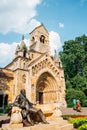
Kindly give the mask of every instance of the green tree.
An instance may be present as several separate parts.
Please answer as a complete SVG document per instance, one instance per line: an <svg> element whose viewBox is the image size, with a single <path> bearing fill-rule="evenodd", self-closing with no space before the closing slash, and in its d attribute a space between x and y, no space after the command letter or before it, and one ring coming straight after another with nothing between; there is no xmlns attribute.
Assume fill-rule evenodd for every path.
<svg viewBox="0 0 87 130"><path fill-rule="evenodd" d="M78 99L82 102L81 103L83 107L84 101L86 101L86 97L84 93L85 92L83 92L80 90L71 89L67 89L66 92L66 98L67 106L69 107L73 107L73 99Z"/></svg>
<svg viewBox="0 0 87 130"><path fill-rule="evenodd" d="M59 53L61 61L62 61L64 70L66 85L67 90L71 88L76 89L74 90L79 90L83 91L83 92L86 96L87 97L86 91L85 88L87 88L87 36L83 35L82 36L76 37L75 40L73 40L65 41L63 47L63 51L62 51ZM73 94L74 93L71 93L71 97ZM87 102L86 100L85 102ZM67 94L67 91L66 92Z"/></svg>
<svg viewBox="0 0 87 130"><path fill-rule="evenodd" d="M28 46L24 45L22 47L23 50L27 51L27 47Z"/></svg>
<svg viewBox="0 0 87 130"><path fill-rule="evenodd" d="M85 90L83 89L87 87L87 79L79 74L78 74L72 79L71 83L72 82L73 89L74 88L78 90Z"/></svg>

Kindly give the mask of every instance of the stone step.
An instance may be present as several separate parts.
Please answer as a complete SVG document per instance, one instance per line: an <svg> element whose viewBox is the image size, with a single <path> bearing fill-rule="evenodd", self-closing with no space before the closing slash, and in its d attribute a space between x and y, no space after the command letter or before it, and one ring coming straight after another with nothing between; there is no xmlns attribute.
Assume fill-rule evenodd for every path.
<svg viewBox="0 0 87 130"><path fill-rule="evenodd" d="M38 126L40 125L28 127L16 128L12 129L15 130L74 130L73 127L73 125L72 124L68 124L63 126L53 125L44 125L40 126L42 125ZM4 124L3 128L2 126L3 130L12 130L11 126L10 128L8 124Z"/></svg>
<svg viewBox="0 0 87 130"><path fill-rule="evenodd" d="M73 125L68 123L67 121L62 119L60 119L53 121L49 121L49 124L44 124L40 123L33 126L27 127L21 127L21 129L19 124L17 128L17 124L16 127L15 129L15 127L13 128L10 127L10 124L3 124L2 126L3 130L13 130L11 129L16 130L74 130Z"/></svg>

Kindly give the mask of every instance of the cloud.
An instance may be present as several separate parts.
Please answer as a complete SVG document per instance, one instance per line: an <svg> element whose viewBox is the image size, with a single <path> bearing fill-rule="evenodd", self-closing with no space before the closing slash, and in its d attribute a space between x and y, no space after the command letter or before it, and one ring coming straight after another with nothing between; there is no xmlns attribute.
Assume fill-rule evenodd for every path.
<svg viewBox="0 0 87 130"><path fill-rule="evenodd" d="M4 34L12 31L14 32L21 33L21 34L28 33L34 28L38 25L40 25L40 22L34 19L34 18L37 14L36 10L36 6L40 4L41 2L41 0L30 0L32 1L28 0L4 0L0 1L0 32ZM31 27L33 28L30 28Z"/></svg>
<svg viewBox="0 0 87 130"><path fill-rule="evenodd" d="M6 34L6 33L10 32L14 32L22 34L25 34L30 32L36 27L41 24L40 23L40 22L35 19L35 17L37 14L36 9L37 5L41 4L42 0L30 0L32 1L28 0L4 0L0 1L0 33ZM0 67L4 67L6 65L11 62L15 55L15 51L17 44L19 44L20 43L13 42L12 44L4 43L0 43ZM50 40L51 50L51 54L54 54L54 49L58 50L61 46L61 43L59 34L56 32L52 31L48 34L50 34ZM29 40L25 39L25 43L26 42L28 46L29 44ZM62 22L60 25L63 27L63 26ZM44 3L45 5L47 4L45 3Z"/></svg>
<svg viewBox="0 0 87 130"><path fill-rule="evenodd" d="M1 58L0 63L0 67L4 67L5 66L11 62L15 56L15 51L18 44L20 45L20 43L14 42L12 44L4 43L0 43L0 60ZM28 39L24 39L25 42L28 47L29 45L29 40Z"/></svg>
<svg viewBox="0 0 87 130"><path fill-rule="evenodd" d="M64 28L64 24L62 23L60 23L58 24L60 28Z"/></svg>
<svg viewBox="0 0 87 130"><path fill-rule="evenodd" d="M15 42L11 44L5 43L0 43L0 60L1 58L0 63L0 67L2 67L8 64L9 62L10 64L10 62L13 58L14 57L15 49L18 43L15 43Z"/></svg>
<svg viewBox="0 0 87 130"><path fill-rule="evenodd" d="M54 55L54 50L58 51L62 46L62 45L59 34L57 32L51 31L49 34L49 38L51 50L51 55Z"/></svg>
<svg viewBox="0 0 87 130"><path fill-rule="evenodd" d="M0 63L0 67L4 67L5 66L11 62L15 56L15 51L18 44L20 45L20 43L14 42L12 44L4 43L0 43L0 60L1 58ZM59 34L56 32L53 31L49 32L49 38L51 50L51 55L54 55L54 50L58 51L61 47L62 45L62 43L61 43ZM28 47L29 47L29 39L24 39L25 42Z"/></svg>

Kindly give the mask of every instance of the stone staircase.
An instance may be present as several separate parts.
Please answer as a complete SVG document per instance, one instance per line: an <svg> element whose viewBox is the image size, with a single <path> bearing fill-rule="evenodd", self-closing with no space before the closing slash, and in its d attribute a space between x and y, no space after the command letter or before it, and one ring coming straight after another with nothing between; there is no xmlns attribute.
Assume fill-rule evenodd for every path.
<svg viewBox="0 0 87 130"><path fill-rule="evenodd" d="M13 130L11 129L16 130L76 130L74 129L72 124L69 124L67 120L63 120L60 116L57 120L48 120L49 124L44 124L40 123L33 126L27 127L21 127L21 128L18 126L15 127L17 128L11 128L10 124L3 124L2 126L3 130Z"/></svg>

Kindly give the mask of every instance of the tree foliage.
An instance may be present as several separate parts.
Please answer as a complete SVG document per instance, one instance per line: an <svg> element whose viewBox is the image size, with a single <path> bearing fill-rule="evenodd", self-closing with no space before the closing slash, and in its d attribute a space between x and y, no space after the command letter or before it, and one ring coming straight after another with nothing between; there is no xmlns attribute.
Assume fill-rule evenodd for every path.
<svg viewBox="0 0 87 130"><path fill-rule="evenodd" d="M81 105L84 105L84 101L86 101L86 97L84 93L85 92L83 92L79 90L77 90L70 88L71 89L67 89L66 94L66 99L68 106L68 107L72 107L73 105L73 99L79 99L81 101Z"/></svg>
<svg viewBox="0 0 87 130"><path fill-rule="evenodd" d="M61 61L62 61L65 75L66 87L68 89L72 88L76 90L83 91L83 93L87 96L86 92L87 88L87 36L83 35L83 36L76 37L75 40L73 40L65 41L63 47L63 51L62 51L59 53Z"/></svg>

